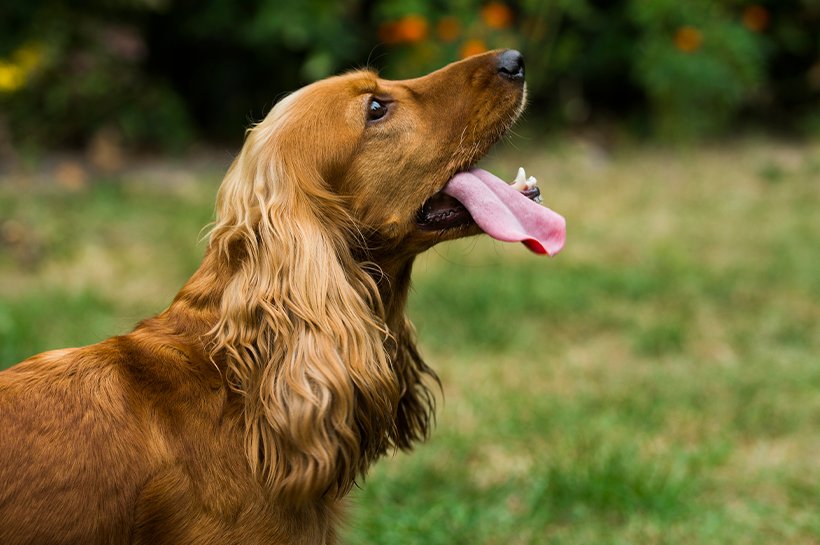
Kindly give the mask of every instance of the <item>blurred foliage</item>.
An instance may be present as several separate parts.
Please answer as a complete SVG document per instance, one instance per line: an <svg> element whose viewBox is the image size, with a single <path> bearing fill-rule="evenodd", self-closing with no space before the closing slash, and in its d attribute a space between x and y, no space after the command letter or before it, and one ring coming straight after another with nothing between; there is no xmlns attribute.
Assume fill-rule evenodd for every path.
<svg viewBox="0 0 820 545"><path fill-rule="evenodd" d="M685 3L674 0L635 0L630 7L630 16L641 31L637 41L632 70L636 80L646 93L653 109L655 123L662 136L691 135L707 133L724 126L746 101L753 97L763 82L764 60L762 40L719 2L708 0L691 0Z"/></svg>
<svg viewBox="0 0 820 545"><path fill-rule="evenodd" d="M137 3L98 2L75 7L59 2L6 2L6 9L11 8L12 17L0 17L0 25L12 27L0 30L0 55L6 58L6 79L0 66L0 103L2 114L16 141L22 145L61 145L83 142L103 128L114 127L130 143L152 142L166 148L184 143L193 133L184 99L166 79L153 76L146 68L147 45L141 25L127 22L130 16L141 14L143 7Z"/></svg>
<svg viewBox="0 0 820 545"><path fill-rule="evenodd" d="M781 128L818 131L820 121L817 106L820 93L820 0L518 0L509 2L472 0L306 0L301 2L212 0L93 0L72 6L58 0L6 0L0 8L0 127L17 146L83 146L101 130L117 130L125 143L175 148L196 137L237 139L240 121L259 119L280 95L305 83L347 69L371 64L391 78L415 77L454 60L493 48L516 47L526 54L532 110L559 126L620 120L667 139L688 139L720 133L739 120L752 119Z"/></svg>

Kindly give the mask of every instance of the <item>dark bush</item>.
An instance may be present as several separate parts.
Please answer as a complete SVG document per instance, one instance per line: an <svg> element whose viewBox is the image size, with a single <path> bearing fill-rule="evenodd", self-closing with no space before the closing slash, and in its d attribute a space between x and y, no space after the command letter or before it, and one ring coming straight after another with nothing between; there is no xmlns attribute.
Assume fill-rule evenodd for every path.
<svg viewBox="0 0 820 545"><path fill-rule="evenodd" d="M243 123L259 119L281 94L310 81L350 68L373 65L387 77L413 77L458 58L496 47L518 47L526 54L531 111L565 125L636 119L658 136L679 140L720 133L737 121L749 119L786 129L820 127L816 105L820 89L820 3L816 0L771 0L755 3L737 0L523 0L503 3L466 0L449 4L432 0L307 0L303 2L212 0L94 0L71 6L55 0L6 0L0 10L0 129L5 126L16 146L81 146L101 130L116 130L127 144L168 148L183 146L194 137L239 140Z"/></svg>

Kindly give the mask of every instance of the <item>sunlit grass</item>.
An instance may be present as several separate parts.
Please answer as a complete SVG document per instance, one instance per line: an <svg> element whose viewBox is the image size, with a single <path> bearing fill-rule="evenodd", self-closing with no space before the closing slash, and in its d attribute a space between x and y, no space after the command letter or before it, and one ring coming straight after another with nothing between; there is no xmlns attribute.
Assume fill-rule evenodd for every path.
<svg viewBox="0 0 820 545"><path fill-rule="evenodd" d="M567 216L570 233L565 251L553 260L536 257L518 245L504 245L482 237L442 246L417 260L409 311L417 326L423 352L442 377L443 391L434 436L411 455L398 454L381 462L352 497L345 536L351 544L653 543L688 544L820 543L820 359L820 145L749 141L741 144L675 151L632 147L609 155L582 143L529 144L501 152L486 162L489 169L510 177L520 163L540 179L546 204ZM10 190L0 186L0 220L21 223L32 233L36 256L8 243L0 249L0 366L47 348L92 342L129 329L141 316L163 309L202 255L198 231L209 220L218 174L209 170L181 191L177 184L102 181L85 193L72 195L41 189Z"/></svg>

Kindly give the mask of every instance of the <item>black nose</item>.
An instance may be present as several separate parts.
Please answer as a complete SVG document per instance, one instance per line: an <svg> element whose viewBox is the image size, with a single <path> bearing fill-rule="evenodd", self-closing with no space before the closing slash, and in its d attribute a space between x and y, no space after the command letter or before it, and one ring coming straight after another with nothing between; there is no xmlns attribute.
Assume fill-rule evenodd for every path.
<svg viewBox="0 0 820 545"><path fill-rule="evenodd" d="M497 59L498 65L498 72L500 76L513 81L522 81L524 78L524 63L523 56L518 50L506 50L499 54Z"/></svg>

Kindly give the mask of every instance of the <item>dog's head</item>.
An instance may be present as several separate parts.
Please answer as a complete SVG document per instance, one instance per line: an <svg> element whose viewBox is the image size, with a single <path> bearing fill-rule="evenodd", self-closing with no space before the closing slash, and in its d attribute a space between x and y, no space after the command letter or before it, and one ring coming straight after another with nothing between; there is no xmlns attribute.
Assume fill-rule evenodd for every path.
<svg viewBox="0 0 820 545"><path fill-rule="evenodd" d="M418 79L388 82L369 71L359 71L313 83L281 100L261 123L252 127L219 192L216 223L211 235L211 251L220 255L230 276L221 294L212 352L214 359L225 360L231 387L245 398L247 456L273 492L304 501L326 492L344 493L373 460L390 447L406 448L427 434L433 402L422 378L431 373L417 353L410 327L403 314L412 257L437 242L484 231L502 240L524 240L545 223L538 218L546 211L518 191L484 171L471 168L507 130L525 107L524 68L520 53L508 50L475 56ZM563 243L563 224L549 219L546 235L557 233ZM530 248L547 252L537 239Z"/></svg>
<svg viewBox="0 0 820 545"><path fill-rule="evenodd" d="M381 80L373 71L357 71L316 82L284 98L249 134L243 154L259 157L257 168L279 168L282 172L272 178L298 180L302 191L339 203L355 232L364 235L367 250L414 255L441 241L481 232L468 211L456 201L444 197L442 191L455 174L469 170L500 139L523 111L526 97L523 56L514 50L488 52L447 66L424 77L400 81Z"/></svg>

